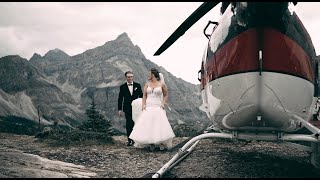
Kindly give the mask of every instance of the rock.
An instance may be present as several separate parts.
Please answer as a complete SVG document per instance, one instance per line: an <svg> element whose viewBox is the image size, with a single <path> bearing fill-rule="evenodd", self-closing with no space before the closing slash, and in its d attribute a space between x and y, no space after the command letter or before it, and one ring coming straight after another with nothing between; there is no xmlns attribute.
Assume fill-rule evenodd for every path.
<svg viewBox="0 0 320 180"><path fill-rule="evenodd" d="M0 149L0 158L1 162L0 169L0 177L13 177L36 178L66 178L70 177L79 178L77 177L86 178L94 177L98 174L92 171L81 165L77 165L70 163L54 160L50 160L36 155L25 153L21 151L13 149L9 149L2 147Z"/></svg>

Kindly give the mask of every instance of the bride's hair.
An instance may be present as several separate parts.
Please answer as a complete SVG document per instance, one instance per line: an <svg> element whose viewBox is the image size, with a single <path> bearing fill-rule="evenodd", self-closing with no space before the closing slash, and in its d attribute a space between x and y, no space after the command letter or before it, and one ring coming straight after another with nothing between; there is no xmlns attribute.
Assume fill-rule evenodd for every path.
<svg viewBox="0 0 320 180"><path fill-rule="evenodd" d="M155 68L151 68L150 72L153 74L154 74L155 77L159 82L161 78L160 79L159 71Z"/></svg>

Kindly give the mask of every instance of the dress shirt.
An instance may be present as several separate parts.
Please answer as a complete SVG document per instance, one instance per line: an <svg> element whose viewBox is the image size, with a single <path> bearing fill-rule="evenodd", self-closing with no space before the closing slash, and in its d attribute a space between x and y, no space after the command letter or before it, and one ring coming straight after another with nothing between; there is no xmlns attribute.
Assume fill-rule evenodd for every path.
<svg viewBox="0 0 320 180"><path fill-rule="evenodd" d="M129 83L127 82L128 87L131 94L132 96L133 92L133 83Z"/></svg>

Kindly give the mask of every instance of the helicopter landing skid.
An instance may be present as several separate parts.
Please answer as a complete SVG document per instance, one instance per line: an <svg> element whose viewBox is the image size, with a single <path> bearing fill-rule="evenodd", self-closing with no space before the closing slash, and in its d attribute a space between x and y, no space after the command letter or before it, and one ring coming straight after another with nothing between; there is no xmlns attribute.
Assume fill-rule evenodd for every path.
<svg viewBox="0 0 320 180"><path fill-rule="evenodd" d="M179 149L178 153L158 171L152 175L152 178L161 178L163 175L165 173L171 169L188 156L194 149L201 139L214 138L222 138L233 139L250 140L275 141L278 143L282 143L285 145L300 149L311 152L311 164L315 166L316 168L320 168L320 142L318 138L320 133L320 129L314 126L308 122L297 116L299 123L305 127L314 134L286 134L283 132L272 133L262 132L240 132L236 131L224 132L219 132L207 133L207 130L202 134L195 137L188 141L183 147ZM290 141L299 142L310 142L311 146L303 145L297 143L293 143Z"/></svg>

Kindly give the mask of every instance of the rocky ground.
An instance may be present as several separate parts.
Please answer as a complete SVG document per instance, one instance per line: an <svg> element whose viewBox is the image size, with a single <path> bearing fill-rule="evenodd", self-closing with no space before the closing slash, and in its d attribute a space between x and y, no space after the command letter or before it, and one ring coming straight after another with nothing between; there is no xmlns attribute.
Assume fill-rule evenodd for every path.
<svg viewBox="0 0 320 180"><path fill-rule="evenodd" d="M87 145L63 147L53 146L39 140L33 136L19 135L0 133L0 178L27 177L27 178L38 177L80 177L103 178L130 178L141 177L157 171L176 154L177 151L157 151L153 152L143 149L138 149L126 146L126 136L113 136L115 143L111 145ZM241 177L245 178L304 177L320 177L320 173L310 165L310 156L306 152L278 144L267 142L249 142L249 143L230 140L218 140L206 139L199 142L194 151L183 161L171 170L167 176L172 177L185 178L189 177L193 178L198 177L223 178ZM174 138L174 144L177 144L187 138Z"/></svg>

